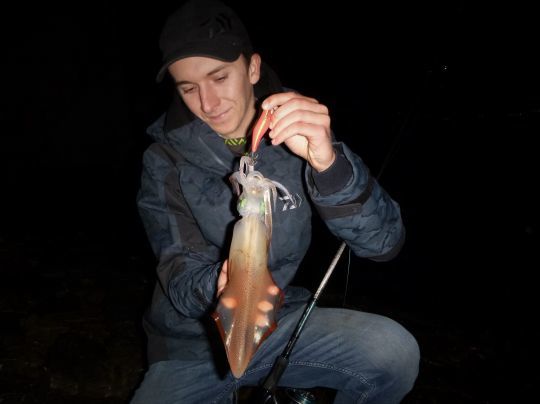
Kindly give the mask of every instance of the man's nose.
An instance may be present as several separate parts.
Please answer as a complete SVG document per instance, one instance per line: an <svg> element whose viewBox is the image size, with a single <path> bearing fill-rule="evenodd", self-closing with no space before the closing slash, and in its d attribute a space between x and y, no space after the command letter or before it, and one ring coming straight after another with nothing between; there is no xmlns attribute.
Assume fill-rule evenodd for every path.
<svg viewBox="0 0 540 404"><path fill-rule="evenodd" d="M216 93L210 88L202 88L200 91L200 96L201 108L204 113L208 114L212 113L215 108L219 105L219 98Z"/></svg>

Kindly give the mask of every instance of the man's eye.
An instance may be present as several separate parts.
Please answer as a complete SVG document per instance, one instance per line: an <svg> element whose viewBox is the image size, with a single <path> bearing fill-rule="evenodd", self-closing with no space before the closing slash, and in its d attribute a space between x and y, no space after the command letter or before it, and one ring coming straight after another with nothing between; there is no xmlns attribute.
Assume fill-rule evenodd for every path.
<svg viewBox="0 0 540 404"><path fill-rule="evenodd" d="M222 82L226 80L227 78L227 77L225 74L224 76L220 76L216 78L217 83L218 82Z"/></svg>
<svg viewBox="0 0 540 404"><path fill-rule="evenodd" d="M187 94L191 93L195 91L195 87L184 87L186 88L181 88L182 94Z"/></svg>

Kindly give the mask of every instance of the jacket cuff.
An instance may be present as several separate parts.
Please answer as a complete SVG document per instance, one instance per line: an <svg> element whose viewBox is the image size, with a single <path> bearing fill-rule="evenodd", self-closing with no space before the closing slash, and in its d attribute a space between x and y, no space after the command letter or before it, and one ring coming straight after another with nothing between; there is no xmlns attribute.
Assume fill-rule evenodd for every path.
<svg viewBox="0 0 540 404"><path fill-rule="evenodd" d="M378 256L366 257L369 259L376 262L386 262L394 259L399 253L402 249L404 245L406 237L406 231L403 226L401 235L396 245L389 250L389 251L384 254Z"/></svg>
<svg viewBox="0 0 540 404"><path fill-rule="evenodd" d="M336 157L332 165L322 172L318 172L315 170L311 170L313 181L318 191L321 196L328 196L343 189L349 182L353 174L352 166L346 158L341 150L335 150Z"/></svg>

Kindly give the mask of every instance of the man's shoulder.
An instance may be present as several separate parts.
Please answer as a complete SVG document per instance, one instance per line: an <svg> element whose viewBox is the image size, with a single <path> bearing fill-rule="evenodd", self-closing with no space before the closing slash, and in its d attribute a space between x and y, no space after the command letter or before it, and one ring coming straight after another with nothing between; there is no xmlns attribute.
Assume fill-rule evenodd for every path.
<svg viewBox="0 0 540 404"><path fill-rule="evenodd" d="M185 160L181 153L178 152L173 146L168 143L157 141L155 141L150 144L146 148L143 153L143 162L145 166L152 165L161 165L176 166L177 163Z"/></svg>

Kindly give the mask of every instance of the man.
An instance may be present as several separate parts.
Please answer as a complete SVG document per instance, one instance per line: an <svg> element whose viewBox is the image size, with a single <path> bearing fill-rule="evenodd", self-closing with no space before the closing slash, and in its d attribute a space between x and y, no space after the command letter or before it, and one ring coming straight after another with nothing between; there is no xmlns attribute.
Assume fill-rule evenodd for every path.
<svg viewBox="0 0 540 404"><path fill-rule="evenodd" d="M169 74L178 92L178 102L148 129L155 141L144 154L144 165L138 205L150 242L159 261L157 268L158 279L149 311L145 315L144 324L148 337L149 368L133 399L132 403L229 403L240 386L258 384L268 373L276 357L282 352L300 317L309 294L305 289L289 286L310 244L312 205L325 221L330 231L345 241L357 256L382 261L391 259L399 252L404 240L404 230L398 206L370 175L362 160L344 144L334 141L327 108L316 100L282 88L276 76L253 50L244 26L230 7L215 1L191 1L169 16L159 39L164 61L157 80ZM268 141L259 145L256 169L266 177L281 183L295 196L294 210L285 200L273 213L273 229L268 266L275 282L285 293L285 302L278 312L278 327L260 346L242 377L236 379L229 371L221 340L210 318L219 294L227 283L227 259L232 226L238 219L234 206L237 199L227 178L238 169L239 158L249 145L249 131L258 114L258 105L274 111ZM343 309L315 308L291 356L280 384L297 388L326 387L338 390L335 403L362 402L397 403L412 387L418 372L419 351L415 339L395 321L378 315Z"/></svg>

